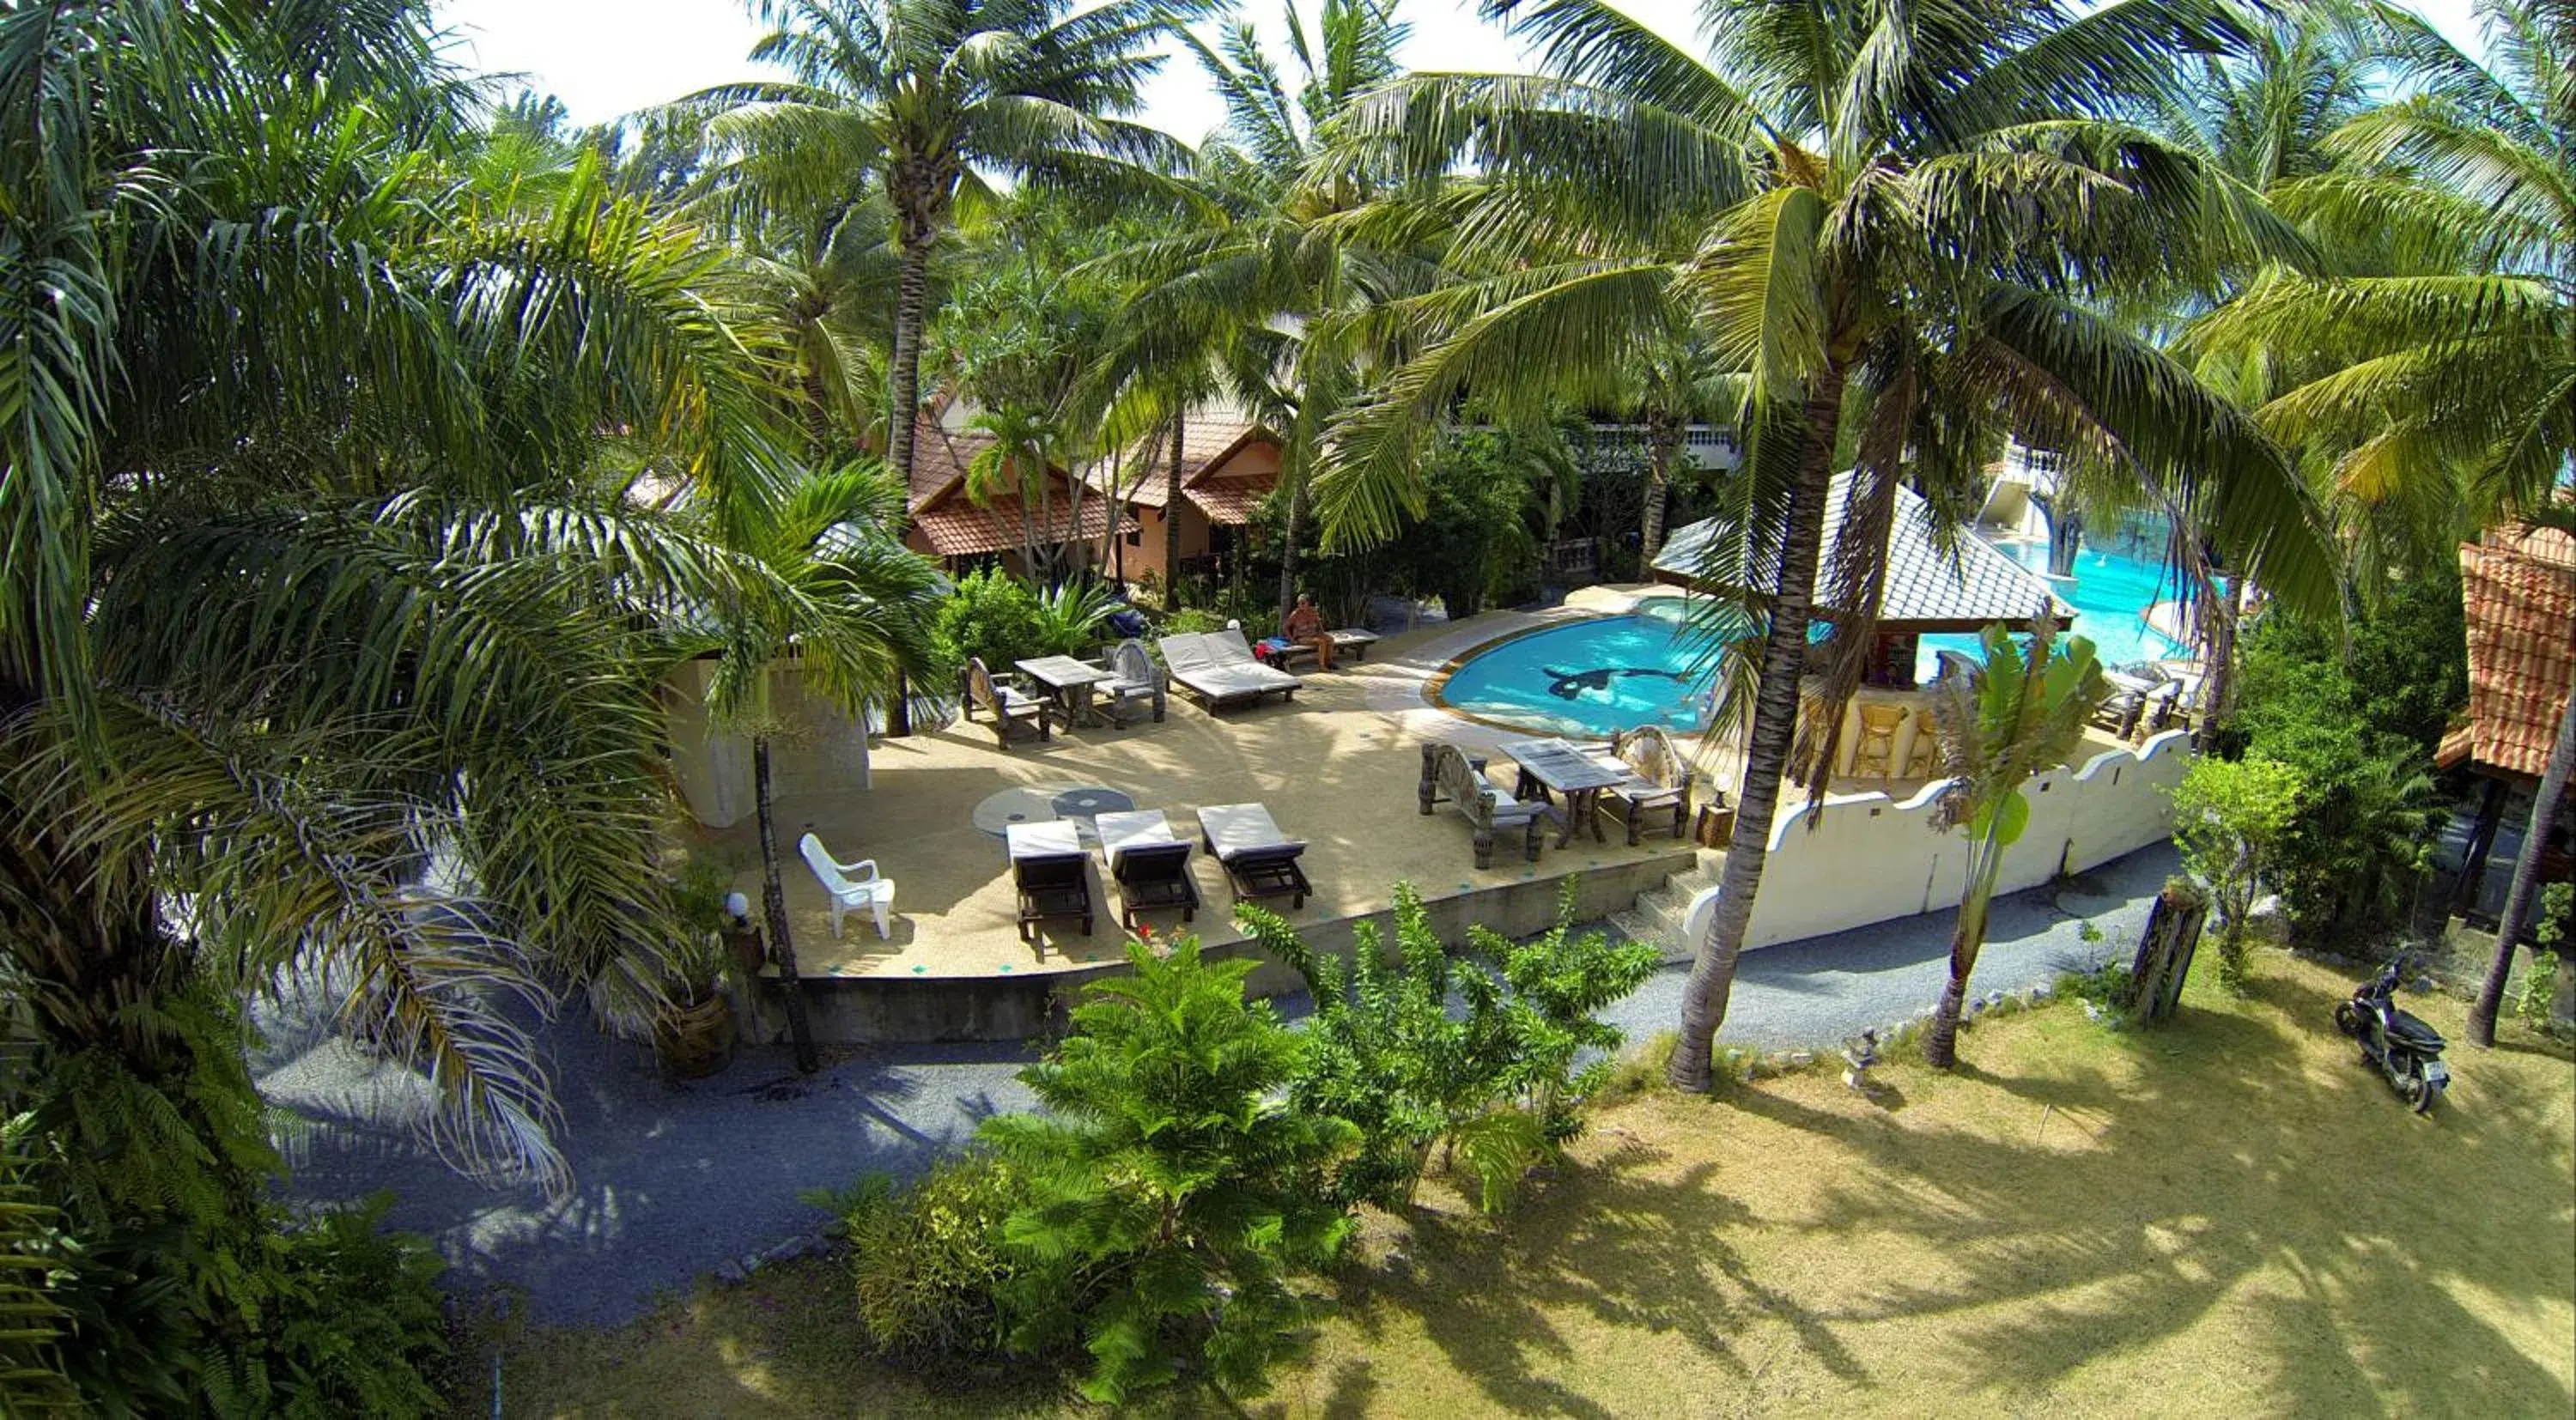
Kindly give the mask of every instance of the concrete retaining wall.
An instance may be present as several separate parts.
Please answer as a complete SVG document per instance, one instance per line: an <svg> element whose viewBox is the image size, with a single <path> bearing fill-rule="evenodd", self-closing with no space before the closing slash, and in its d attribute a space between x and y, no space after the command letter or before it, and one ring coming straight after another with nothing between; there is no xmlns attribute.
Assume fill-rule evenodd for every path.
<svg viewBox="0 0 2576 1420"><path fill-rule="evenodd" d="M1063 971L959 978L900 977L806 978L805 993L816 1040L826 1044L1012 1040L1044 1035L1061 1024L1062 1012L1085 982L1128 969L1120 962ZM1515 938L1544 930L1554 922L1563 875L1531 879L1425 901L1432 927L1443 941L1460 942L1475 923ZM1582 871L1577 896L1577 920L1594 920L1628 908L1640 894L1662 887L1668 877L1695 866L1696 852L1685 847L1663 855ZM1250 955L1261 958L1248 983L1253 995L1265 997L1303 990L1303 979L1283 964L1268 958L1232 925L1226 904L1209 903L1192 926L1203 933L1211 959ZM1359 916L1298 925L1313 949L1347 958L1360 922L1375 922L1383 940L1392 941L1394 916L1391 908ZM765 982L764 1001L747 1033L756 1040L781 1039L784 1020ZM1116 932L1115 916L1104 911L1098 930Z"/></svg>
<svg viewBox="0 0 2576 1420"><path fill-rule="evenodd" d="M1965 886L1965 834L1935 832L1928 821L1942 784L1934 783L1900 804L1882 793L1830 799L1820 817L1801 804L1776 820L1746 947L1794 941L1955 906ZM2023 788L2033 810L2030 825L2005 861L1997 892L2017 892L2097 865L2171 836L2169 794L2192 760L2186 731L2157 734L2138 749L2106 750L2078 768L2062 767L2033 777ZM1698 921L1716 892L1711 888L1693 903L1692 918Z"/></svg>

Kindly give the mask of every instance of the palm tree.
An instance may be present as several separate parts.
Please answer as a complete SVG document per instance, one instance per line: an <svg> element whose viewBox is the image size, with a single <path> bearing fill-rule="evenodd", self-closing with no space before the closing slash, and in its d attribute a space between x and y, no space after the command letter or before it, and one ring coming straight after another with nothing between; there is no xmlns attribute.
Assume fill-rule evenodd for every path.
<svg viewBox="0 0 2576 1420"><path fill-rule="evenodd" d="M756 201L804 209L856 206L874 186L890 206L898 264L887 404L888 464L909 481L932 253L954 226L961 199L988 197L987 178L1094 185L1145 179L1180 156L1169 137L1127 119L1140 107L1138 87L1162 62L1149 48L1204 8L1199 0L1118 0L1079 9L1068 0L755 0L755 14L775 28L757 43L750 58L786 69L787 80L743 83L700 92L683 103L722 108L713 135L731 150L720 180L742 184Z"/></svg>
<svg viewBox="0 0 2576 1420"><path fill-rule="evenodd" d="M197 1325L231 1328L263 1307L271 1155L240 1047L241 1001L291 978L324 981L343 1005L339 1023L431 1082L434 1141L458 1161L564 1182L545 1084L516 1011L582 987L641 1015L654 951L678 932L654 863L664 817L652 673L694 609L782 593L722 543L765 517L779 479L766 338L721 321L702 283L721 257L609 191L585 162L543 203L473 190L469 90L437 62L422 6L175 7L90 0L0 11L0 120L24 139L0 147L7 270L0 293L0 527L0 968L31 1041L0 1073L7 1112L44 1120L48 1183L80 1236L159 1237L144 1265ZM608 459L695 470L723 540L701 537L597 492ZM203 1355L189 1335L135 1336L132 1347ZM81 1353L111 1372L130 1354L105 1340Z"/></svg>
<svg viewBox="0 0 2576 1420"><path fill-rule="evenodd" d="M763 916L787 1011L797 1068L809 1073L818 1067L783 890L772 802L770 689L780 664L793 662L806 688L858 718L904 674L928 676L936 660L926 630L942 584L935 568L892 535L904 510L904 488L871 459L804 476L737 551L756 560L773 581L773 596L735 601L722 621L717 670L709 685L710 708L718 719L750 729L763 880Z"/></svg>
<svg viewBox="0 0 2576 1420"><path fill-rule="evenodd" d="M1358 355L1340 322L1390 296L1421 287L1429 267L1400 248L1354 244L1334 227L1371 194L1369 174L1349 164L1318 165L1323 133L1366 94L1402 72L1396 55L1408 32L1391 0L1324 0L1312 35L1292 5L1285 16L1295 89L1246 23L1231 29L1214 48L1191 36L1188 42L1226 105L1227 125L1199 157L1199 222L1179 234L1141 245L1112 268L1140 285L1129 326L1189 333L1199 353L1164 362L1166 370L1213 358L1256 418L1279 434L1283 442L1280 613L1283 619L1294 602L1309 473L1322 453L1327 428L1358 381Z"/></svg>
<svg viewBox="0 0 2576 1420"><path fill-rule="evenodd" d="M2350 120L2326 144L2345 166L2285 193L2284 206L2384 259L2389 273L2327 283L2280 274L2206 319L2192 338L2211 351L2245 357L2263 351L2286 368L2288 389L2259 411L2269 427L2332 458L2337 487L2359 500L2427 494L2449 514L2435 530L2441 546L2501 516L2546 516L2576 466L2576 11L2540 0L2480 0L2487 60L2472 59L2413 14L2382 6L2374 16L2410 96ZM2534 895L2526 890L2500 930L2497 957L2469 1021L2472 1040L2490 1045L2506 973ZM2574 696L2550 763L2563 780L2576 711ZM2544 842L2556 802L2544 785L2528 842Z"/></svg>
<svg viewBox="0 0 2576 1420"><path fill-rule="evenodd" d="M1983 664L1944 651L1944 671L1927 692L1948 782L1935 806L1934 823L1941 829L1964 827L1967 837L1966 878L1951 946L1949 978L1925 1040L1926 1063L1945 1070L1956 1063L1956 1037L1970 976L1984 940L1990 903L2003 861L2028 824L2031 806L2021 787L2033 774L2064 763L2109 692L2089 639L2072 636L2060 652L2044 619L2029 630L2026 650L2000 623L1985 629Z"/></svg>
<svg viewBox="0 0 2576 1420"><path fill-rule="evenodd" d="M2130 0L2093 9L1966 0L1930 5L1766 0L1728 10L1699 61L1600 0L1494 0L1486 9L1537 45L1550 77L1420 76L1355 107L1339 145L1352 159L1415 178L1382 219L1397 228L1437 209L1457 224L1460 268L1487 274L1389 313L1412 324L1424 349L1344 424L1318 502L1331 537L1380 538L1420 505L1409 453L1459 392L1614 365L1651 338L1664 303L1684 299L1721 366L1746 374L1744 504L1712 578L1758 576L1765 642L1744 781L1719 909L1696 957L1670 1073L1680 1086L1704 1089L1795 734L1828 479L1846 456L1857 468L1851 563L1835 568L1838 605L1873 608L1884 552L1866 533L1888 517L1897 480L1915 478L1937 509L1955 509L2002 433L2090 453L2160 488L2210 487L2220 544L2282 600L2333 613L2335 568L2305 490L2276 447L2188 372L2096 311L2093 299L2170 270L2305 256L2302 243L2237 182L2126 120L2178 92L2184 51L2217 51L2244 38L2228 12L2193 0ZM1839 627L1836 683L1853 683L1869 626ZM1441 184L1462 158L1479 178Z"/></svg>

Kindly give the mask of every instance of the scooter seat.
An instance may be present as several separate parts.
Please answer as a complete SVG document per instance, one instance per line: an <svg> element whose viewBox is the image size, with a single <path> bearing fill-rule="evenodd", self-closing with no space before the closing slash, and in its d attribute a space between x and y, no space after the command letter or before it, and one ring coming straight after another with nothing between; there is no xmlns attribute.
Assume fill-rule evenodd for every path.
<svg viewBox="0 0 2576 1420"><path fill-rule="evenodd" d="M2401 1010L2390 1013L2389 1036L2393 1041L2419 1053L2441 1051L2446 1043L2436 1030L2424 1021Z"/></svg>

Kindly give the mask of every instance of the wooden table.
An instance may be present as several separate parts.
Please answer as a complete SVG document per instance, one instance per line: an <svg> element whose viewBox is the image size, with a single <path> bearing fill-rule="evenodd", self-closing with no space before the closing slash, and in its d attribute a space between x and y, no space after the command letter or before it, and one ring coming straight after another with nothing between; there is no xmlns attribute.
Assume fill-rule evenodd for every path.
<svg viewBox="0 0 2576 1420"><path fill-rule="evenodd" d="M1098 723L1092 707L1092 688L1097 684L1118 678L1114 671L1067 656L1057 655L1015 661L1016 668L1047 688L1064 714L1067 725Z"/></svg>
<svg viewBox="0 0 2576 1420"><path fill-rule="evenodd" d="M1563 796L1566 816L1556 844L1560 849L1569 843L1574 833L1587 826L1597 842L1607 843L1596 819L1600 793L1624 779L1624 773L1606 768L1561 737L1506 742L1497 748L1519 766L1515 795L1524 799L1551 793Z"/></svg>

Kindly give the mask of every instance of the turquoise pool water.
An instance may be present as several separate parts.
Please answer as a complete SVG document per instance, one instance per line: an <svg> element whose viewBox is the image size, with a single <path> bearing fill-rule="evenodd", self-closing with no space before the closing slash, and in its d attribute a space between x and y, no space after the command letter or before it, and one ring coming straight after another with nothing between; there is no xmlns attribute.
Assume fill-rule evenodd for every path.
<svg viewBox="0 0 2576 1420"><path fill-rule="evenodd" d="M1681 632L1678 602L1650 602L1640 613L1571 623L1509 638L1461 662L1438 693L1441 702L1464 713L1545 733L1598 738L1647 723L1693 733L1703 724L1706 676L1694 674L1699 647ZM2104 665L2173 656L2181 650L2145 624L2143 613L2164 588L2156 565L2114 553L2087 550L2079 555L2074 582L2053 583L2054 593L2074 611L2074 630L2093 639ZM1937 669L1937 649L1975 650L1973 635L1923 637L1918 673L1928 678ZM2044 567L2044 547L2009 545L2001 549L2034 569Z"/></svg>
<svg viewBox="0 0 2576 1420"><path fill-rule="evenodd" d="M2160 565L2114 552L2087 548L2078 551L2072 582L2051 582L2051 592L2073 611L2072 632L2092 639L2104 667L2186 655L2185 649L2148 625L2143 613L2160 599L2171 599L2172 593ZM1937 669L1936 650L1947 649L1975 654L1978 644L1973 634L1925 636L1920 643L1917 677L1928 679ZM1996 544L1998 549L2036 573L2046 571L2046 548L2038 544Z"/></svg>

